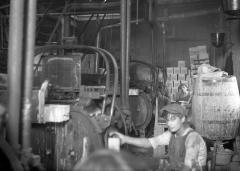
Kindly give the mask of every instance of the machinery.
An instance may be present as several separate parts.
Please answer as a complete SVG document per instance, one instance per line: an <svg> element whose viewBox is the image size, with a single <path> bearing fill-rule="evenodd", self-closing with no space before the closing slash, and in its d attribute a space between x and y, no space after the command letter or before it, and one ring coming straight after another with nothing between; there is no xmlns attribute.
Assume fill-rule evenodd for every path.
<svg viewBox="0 0 240 171"><path fill-rule="evenodd" d="M84 137L88 138L89 147L88 152L92 152L97 149L104 147L104 143L101 135L104 131L111 123L113 115L113 109L117 92L118 78L118 74L117 65L114 57L108 52L102 49L88 46L58 46L55 45L36 48L37 63L34 67L34 91L33 95L34 107L32 118L32 143L33 153L40 155L44 166L48 170L70 170L81 159L83 151L83 141ZM94 59L96 53L105 60L106 72L98 73L95 72ZM109 98L110 112L106 113L106 105ZM113 75L109 76L112 71Z"/></svg>

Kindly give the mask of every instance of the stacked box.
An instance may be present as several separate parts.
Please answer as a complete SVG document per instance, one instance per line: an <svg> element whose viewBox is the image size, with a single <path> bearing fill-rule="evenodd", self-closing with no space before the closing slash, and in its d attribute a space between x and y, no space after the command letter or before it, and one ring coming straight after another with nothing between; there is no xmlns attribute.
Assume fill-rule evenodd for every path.
<svg viewBox="0 0 240 171"><path fill-rule="evenodd" d="M166 70L167 74L173 74L174 72L173 71L173 67L167 67Z"/></svg>
<svg viewBox="0 0 240 171"><path fill-rule="evenodd" d="M171 76L171 80L174 80L172 81L177 80L178 76L177 78L178 75L176 74L172 74Z"/></svg>
<svg viewBox="0 0 240 171"><path fill-rule="evenodd" d="M188 74L188 68L186 67L181 67L180 69L180 73L183 74Z"/></svg>
<svg viewBox="0 0 240 171"><path fill-rule="evenodd" d="M167 80L166 83L166 87L168 87L172 88L173 86L173 82L171 80Z"/></svg>
<svg viewBox="0 0 240 171"><path fill-rule="evenodd" d="M185 61L181 60L179 60L178 63L178 67L185 67Z"/></svg>
<svg viewBox="0 0 240 171"><path fill-rule="evenodd" d="M186 74L178 74L178 80L185 80L185 78Z"/></svg>
<svg viewBox="0 0 240 171"><path fill-rule="evenodd" d="M189 84L188 81L184 80L181 80L180 83L183 84L188 85Z"/></svg>
<svg viewBox="0 0 240 171"><path fill-rule="evenodd" d="M183 60L179 60L178 63L178 67L167 67L166 69L167 73L167 77L166 86L169 93L169 95L171 98L171 100L175 100L177 96L178 92L178 88L181 83L183 83L191 87L191 79L190 75L191 73L185 65L185 61ZM197 58L198 60L197 55L193 54L192 55ZM196 65L192 65L193 68L196 68ZM201 56L204 57L204 56L205 55ZM187 81L186 79L187 77ZM193 61L194 63L194 60Z"/></svg>
<svg viewBox="0 0 240 171"><path fill-rule="evenodd" d="M167 90L169 94L172 94L172 87L167 87Z"/></svg>
<svg viewBox="0 0 240 171"><path fill-rule="evenodd" d="M172 74L168 73L167 74L167 80L172 80Z"/></svg>
<svg viewBox="0 0 240 171"><path fill-rule="evenodd" d="M175 95L178 93L178 87L173 87L172 90L172 94Z"/></svg>
<svg viewBox="0 0 240 171"><path fill-rule="evenodd" d="M180 81L176 80L178 81L174 80L176 81L173 81L173 88L178 88L180 84Z"/></svg>
<svg viewBox="0 0 240 171"><path fill-rule="evenodd" d="M180 72L180 67L173 67L173 73L175 74L179 74Z"/></svg>

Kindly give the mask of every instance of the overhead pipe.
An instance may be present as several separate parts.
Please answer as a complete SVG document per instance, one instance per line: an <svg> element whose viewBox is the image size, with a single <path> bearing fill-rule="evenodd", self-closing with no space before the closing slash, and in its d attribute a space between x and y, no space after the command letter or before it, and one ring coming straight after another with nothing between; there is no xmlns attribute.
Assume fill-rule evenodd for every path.
<svg viewBox="0 0 240 171"><path fill-rule="evenodd" d="M106 3L71 3L69 9L72 10L80 10L78 9L83 10L95 9L102 10L110 10L112 8L117 8L121 5L120 4L119 2L108 2Z"/></svg>
<svg viewBox="0 0 240 171"><path fill-rule="evenodd" d="M29 149L31 146L31 123L32 99L32 93L33 73L33 62L34 56L35 40L36 20L36 10L37 0L27 0L27 8L26 25L26 31L24 35L26 44L24 51L25 60L24 77L24 89L23 100L22 121L23 125L22 130L22 140L21 138L23 150L24 149Z"/></svg>
<svg viewBox="0 0 240 171"><path fill-rule="evenodd" d="M9 77L8 82L8 109L7 132L7 138L10 144L13 148L18 149L19 147L19 127L20 109L21 87L21 75L22 69L21 71L22 65L22 50L23 28L23 21L24 17L23 13L24 5L24 0L13 0L11 1L10 2L10 15L9 34L8 57L8 73Z"/></svg>

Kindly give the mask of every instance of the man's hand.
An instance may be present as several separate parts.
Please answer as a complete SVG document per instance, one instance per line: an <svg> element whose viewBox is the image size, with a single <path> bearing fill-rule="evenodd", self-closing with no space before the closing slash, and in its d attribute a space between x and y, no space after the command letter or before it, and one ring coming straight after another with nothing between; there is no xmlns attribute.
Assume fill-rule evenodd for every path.
<svg viewBox="0 0 240 171"><path fill-rule="evenodd" d="M125 143L125 135L122 134L118 132L114 131L112 132L110 132L109 135L111 137L116 137L120 139L120 141L121 145Z"/></svg>
<svg viewBox="0 0 240 171"><path fill-rule="evenodd" d="M139 147L148 148L152 147L152 146L147 138L146 138L130 137L122 134L116 131L112 131L114 132L110 132L109 135L109 136L118 137L120 139L120 143L123 144L128 144L133 145Z"/></svg>

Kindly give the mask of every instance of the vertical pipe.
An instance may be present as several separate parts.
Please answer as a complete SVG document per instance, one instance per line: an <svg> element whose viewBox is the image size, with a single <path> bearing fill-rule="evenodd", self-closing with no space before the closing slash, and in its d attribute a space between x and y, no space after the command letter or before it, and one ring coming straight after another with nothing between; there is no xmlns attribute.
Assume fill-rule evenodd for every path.
<svg viewBox="0 0 240 171"><path fill-rule="evenodd" d="M100 29L97 34L96 43L96 47L99 48L100 48L101 34L101 29ZM99 53L96 53L95 68L95 73L98 73L99 59Z"/></svg>
<svg viewBox="0 0 240 171"><path fill-rule="evenodd" d="M126 0L127 4L126 2L127 8L126 25L126 51L125 68L125 80L126 78L125 85L125 90L126 88L125 97L125 103L127 110L129 107L129 94L128 96L129 92L129 67L130 53L131 31L131 22L130 24L131 18L131 0Z"/></svg>
<svg viewBox="0 0 240 171"><path fill-rule="evenodd" d="M10 144L13 148L17 149L19 146L19 127L20 107L21 85L21 71L22 53L22 49L23 27L23 16L24 0L11 0L10 3L10 25L9 36L8 59L8 73L9 77L8 84L8 93L9 91L8 100L8 105L9 105L8 109L7 132L7 137Z"/></svg>
<svg viewBox="0 0 240 171"><path fill-rule="evenodd" d="M126 0L121 0L121 16L120 21L121 23L120 30L121 28L120 32L121 38L120 36L121 44L121 55L120 59L121 67L121 87L120 91L121 97L121 103L123 108L126 108L126 80L127 82L125 75L126 69L125 71L126 55L126 22L126 12L127 14L126 8L126 4L127 6Z"/></svg>
<svg viewBox="0 0 240 171"><path fill-rule="evenodd" d="M24 35L26 38L26 43L24 51L25 60L24 77L25 77L24 82L24 89L23 104L22 119L23 123L22 136L22 143L23 149L27 148L26 149L31 147L31 140L30 142L31 134L30 136L31 130L31 109L32 105L31 101L32 97L32 92L33 72L33 61L34 55L35 39L36 19L36 0L27 0L27 8L26 27L26 31Z"/></svg>
<svg viewBox="0 0 240 171"><path fill-rule="evenodd" d="M70 37L70 17L71 16L68 15L64 16L64 22L63 20L64 24L63 22L64 25L63 30L64 28L63 33L63 37Z"/></svg>
<svg viewBox="0 0 240 171"><path fill-rule="evenodd" d="M63 15L62 22L61 37L61 43L63 46L66 42L66 39L64 38L69 37L70 37L70 17L69 15L65 15L64 17Z"/></svg>
<svg viewBox="0 0 240 171"><path fill-rule="evenodd" d="M163 57L162 61L164 68L166 64L165 65L166 55L166 31L165 22L163 22L161 23L162 31L162 39L163 53Z"/></svg>

